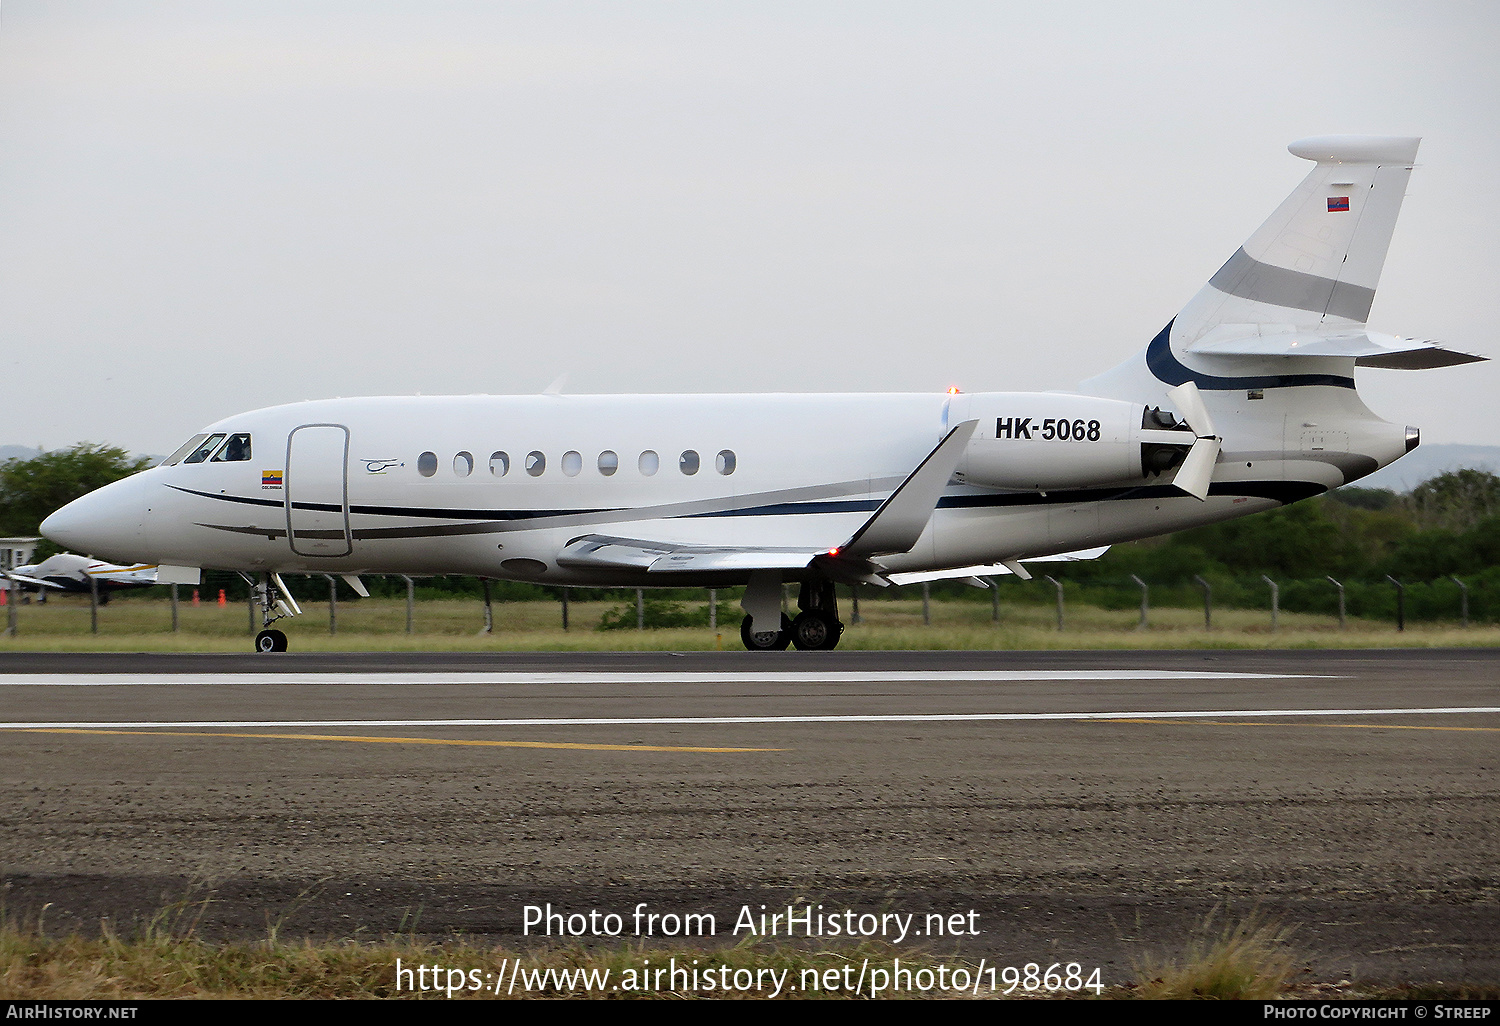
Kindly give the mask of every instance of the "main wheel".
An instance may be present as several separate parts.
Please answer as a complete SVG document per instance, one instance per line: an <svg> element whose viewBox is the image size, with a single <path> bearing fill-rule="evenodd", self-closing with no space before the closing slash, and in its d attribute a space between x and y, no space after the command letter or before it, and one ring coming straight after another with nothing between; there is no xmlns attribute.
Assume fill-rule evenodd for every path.
<svg viewBox="0 0 1500 1026"><path fill-rule="evenodd" d="M287 636L279 630L270 629L261 631L255 638L255 647L258 652L285 652L288 648Z"/></svg>
<svg viewBox="0 0 1500 1026"><path fill-rule="evenodd" d="M781 617L781 629L773 632L751 632L751 618L748 614L743 620L740 631L743 644L748 651L777 651L786 649L791 639L791 621L784 613Z"/></svg>
<svg viewBox="0 0 1500 1026"><path fill-rule="evenodd" d="M799 650L830 650L836 647L842 635L843 625L822 613L811 609L801 613L792 621L791 632L791 642Z"/></svg>

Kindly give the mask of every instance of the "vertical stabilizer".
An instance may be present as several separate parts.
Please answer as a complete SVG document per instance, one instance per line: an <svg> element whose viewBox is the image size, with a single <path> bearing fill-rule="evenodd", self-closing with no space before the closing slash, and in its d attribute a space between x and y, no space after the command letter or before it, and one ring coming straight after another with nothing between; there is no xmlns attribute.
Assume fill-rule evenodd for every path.
<svg viewBox="0 0 1500 1026"><path fill-rule="evenodd" d="M1376 345L1354 346L1350 339L1364 331L1420 140L1413 137L1330 136L1299 140L1288 147L1292 154L1317 162L1308 176L1149 345L1143 353L1080 385L1087 394L1155 402L1168 387L1191 381L1205 391L1250 390L1289 386L1328 385L1352 389L1355 360ZM1331 345L1324 341L1335 336L1345 341ZM1297 354L1295 369L1285 359Z"/></svg>
<svg viewBox="0 0 1500 1026"><path fill-rule="evenodd" d="M1333 136L1299 140L1288 148L1295 155L1318 162L1307 178L1212 278L1175 319L1173 347L1189 345L1221 325L1273 325L1305 330L1329 329L1344 330L1366 323L1420 140L1412 137Z"/></svg>

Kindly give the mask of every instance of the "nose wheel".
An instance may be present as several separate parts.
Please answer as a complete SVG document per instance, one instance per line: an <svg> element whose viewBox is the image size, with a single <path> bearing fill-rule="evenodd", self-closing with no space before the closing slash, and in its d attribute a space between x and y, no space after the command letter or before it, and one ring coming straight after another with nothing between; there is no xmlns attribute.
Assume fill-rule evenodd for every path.
<svg viewBox="0 0 1500 1026"><path fill-rule="evenodd" d="M255 651L264 653L288 651L288 638L281 630L271 629L270 625L281 618L300 614L301 610L279 573L265 573L262 582L256 582L250 575L241 574L252 587L254 600L261 610L263 630L255 636Z"/></svg>

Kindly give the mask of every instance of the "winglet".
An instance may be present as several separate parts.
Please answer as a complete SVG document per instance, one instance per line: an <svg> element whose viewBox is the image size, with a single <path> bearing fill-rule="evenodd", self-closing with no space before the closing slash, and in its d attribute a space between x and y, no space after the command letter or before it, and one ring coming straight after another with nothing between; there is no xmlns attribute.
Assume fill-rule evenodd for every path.
<svg viewBox="0 0 1500 1026"><path fill-rule="evenodd" d="M978 424L978 420L968 420L956 426L860 528L837 551L837 556L857 559L907 552L916 545L970 440Z"/></svg>

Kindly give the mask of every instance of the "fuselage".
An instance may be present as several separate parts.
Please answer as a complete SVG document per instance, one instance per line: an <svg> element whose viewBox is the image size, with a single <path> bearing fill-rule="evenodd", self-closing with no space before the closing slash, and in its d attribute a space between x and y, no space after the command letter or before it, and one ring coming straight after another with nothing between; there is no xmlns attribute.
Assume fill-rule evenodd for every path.
<svg viewBox="0 0 1500 1026"><path fill-rule="evenodd" d="M568 584L743 583L746 574L721 570L668 582L642 571L560 566L557 553L580 535L613 535L683 546L836 548L867 520L962 416L980 421L972 447L987 444L1066 466L1108 446L1131 444L1120 437L1041 438L1042 412L1083 426L1099 398L1061 393L980 393L972 395L927 394L385 397L304 402L229 417L202 430L195 449L83 498L50 517L42 529L51 538L103 558L247 572L461 574ZM1225 442L1206 502L1178 493L1166 475L1082 471L1064 487L986 487L954 477L915 547L880 559L891 572L959 567L1071 551L1250 513L1322 491L1386 464L1405 452L1405 432L1372 416L1350 388L1315 387L1275 389L1260 400L1209 394ZM1012 438L1001 413L1037 410L1024 438Z"/></svg>

